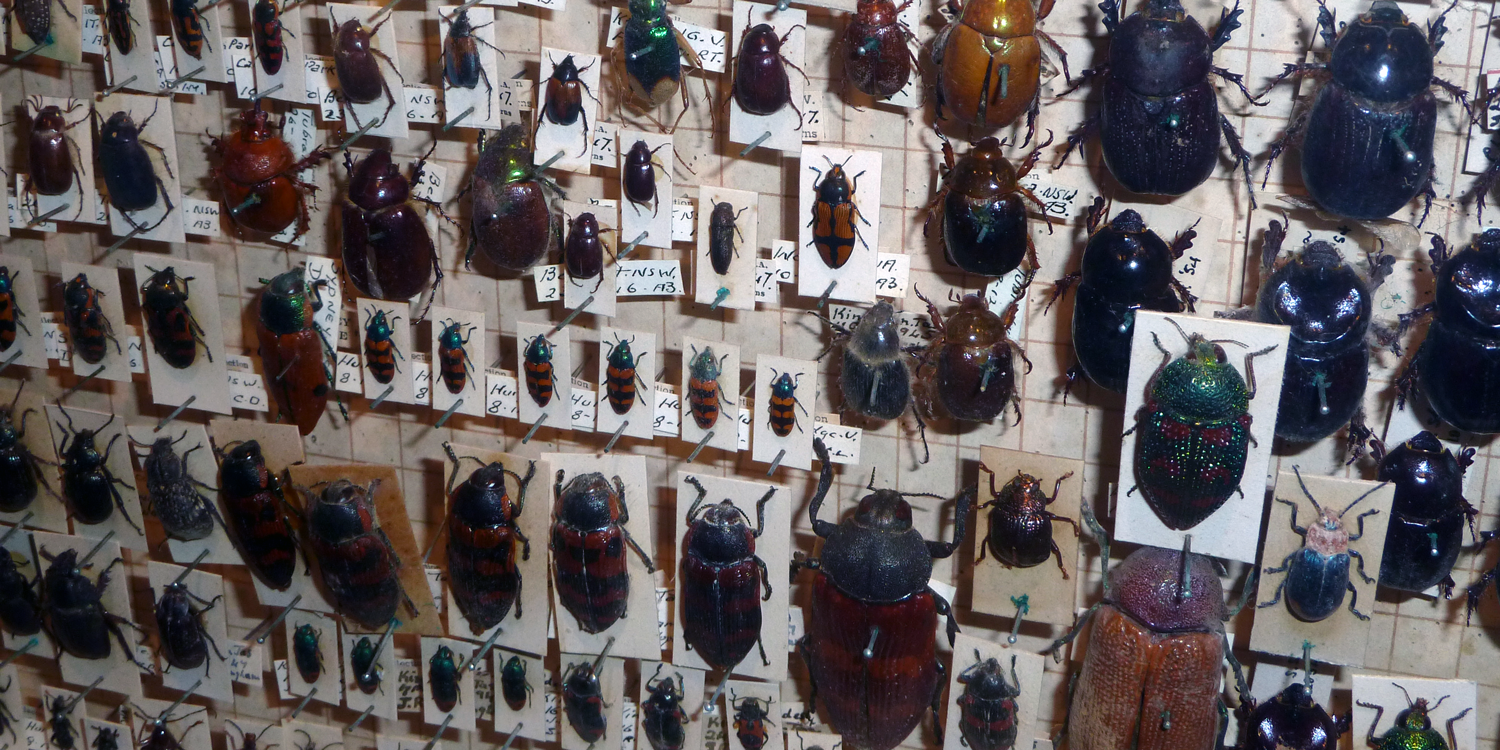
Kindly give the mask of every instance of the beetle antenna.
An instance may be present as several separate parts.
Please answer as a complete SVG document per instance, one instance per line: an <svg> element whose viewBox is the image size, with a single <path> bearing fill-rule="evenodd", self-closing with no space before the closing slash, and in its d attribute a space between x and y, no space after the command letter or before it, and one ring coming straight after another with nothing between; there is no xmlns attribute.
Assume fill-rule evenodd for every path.
<svg viewBox="0 0 1500 750"><path fill-rule="evenodd" d="M19 398L24 388L26 381L22 379L9 408L9 411L13 414L19 401ZM61 410L61 406L59 403L59 407Z"/></svg>
<svg viewBox="0 0 1500 750"><path fill-rule="evenodd" d="M871 476L866 488L873 491L875 489L873 485L876 473L876 469L872 468Z"/></svg>
<svg viewBox="0 0 1500 750"><path fill-rule="evenodd" d="M1340 518L1357 504L1370 495L1384 488L1390 482L1382 482L1381 484L1369 490L1361 495L1352 502L1345 509L1338 514Z"/></svg>
<svg viewBox="0 0 1500 750"><path fill-rule="evenodd" d="M1313 505L1320 515L1324 513L1323 509L1310 492L1306 486L1304 481L1300 473L1300 467L1294 464L1293 470L1298 480L1299 485L1307 498Z"/></svg>
<svg viewBox="0 0 1500 750"><path fill-rule="evenodd" d="M1428 712L1435 712L1439 705L1450 696L1446 695L1440 698L1428 708Z"/></svg>
<svg viewBox="0 0 1500 750"><path fill-rule="evenodd" d="M1173 326L1183 338L1185 342L1191 342L1191 339L1189 335L1173 318L1168 317L1164 319Z"/></svg>
<svg viewBox="0 0 1500 750"><path fill-rule="evenodd" d="M1401 685L1393 681L1392 684L1399 689L1400 689L1405 698L1409 709L1415 705L1408 691Z"/></svg>

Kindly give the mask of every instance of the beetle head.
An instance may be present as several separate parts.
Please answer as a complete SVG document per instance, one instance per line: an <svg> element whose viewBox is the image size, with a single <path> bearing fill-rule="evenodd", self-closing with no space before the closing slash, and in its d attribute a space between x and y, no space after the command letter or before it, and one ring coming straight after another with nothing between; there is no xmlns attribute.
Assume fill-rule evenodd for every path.
<svg viewBox="0 0 1500 750"><path fill-rule="evenodd" d="M761 23L750 29L741 41L740 56L757 57L780 56L780 40L771 24Z"/></svg>
<svg viewBox="0 0 1500 750"><path fill-rule="evenodd" d="M1396 718L1396 724L1410 731L1425 731L1431 728L1430 712L1436 709L1448 696L1444 696L1430 706L1426 698L1418 698L1413 701L1405 688L1399 684L1392 683L1403 692L1409 707Z"/></svg>
<svg viewBox="0 0 1500 750"><path fill-rule="evenodd" d="M644 23L649 19L656 21L665 15L665 0L629 0L628 7L632 20L638 20Z"/></svg>
<svg viewBox="0 0 1500 750"><path fill-rule="evenodd" d="M1294 682L1288 686L1272 700L1276 702L1297 707L1306 708L1314 705L1313 698L1302 682Z"/></svg>
<svg viewBox="0 0 1500 750"><path fill-rule="evenodd" d="M1154 20L1162 21L1181 22L1187 15L1179 0L1148 0L1145 8L1140 12L1145 16Z"/></svg>
<svg viewBox="0 0 1500 750"><path fill-rule="evenodd" d="M1259 319L1290 326L1292 340L1312 344L1327 344L1363 335L1371 318L1372 306L1367 283L1353 267L1344 262L1338 250L1329 242L1315 241L1305 246L1301 252L1272 272L1267 279L1257 302Z"/></svg>
<svg viewBox="0 0 1500 750"><path fill-rule="evenodd" d="M910 505L898 491L886 488L876 490L861 499L852 520L858 525L883 531L904 531L911 528L912 520L912 511Z"/></svg>
<svg viewBox="0 0 1500 750"><path fill-rule="evenodd" d="M380 148L373 151L358 164L351 179L348 192L349 200L365 210L375 210L405 203L410 195L410 184L393 161L390 149Z"/></svg>
<svg viewBox="0 0 1500 750"><path fill-rule="evenodd" d="M1133 301L1146 294L1154 294L1169 287L1172 279L1172 253L1166 242L1147 228L1141 216L1131 208L1122 211L1090 237L1085 247L1081 271L1084 278L1098 281L1096 288L1108 298Z"/></svg>
<svg viewBox="0 0 1500 750"><path fill-rule="evenodd" d="M274 136L268 123L269 115L261 106L258 99L252 108L240 113L241 128L240 132L241 140L247 143L259 143L271 140Z"/></svg>
<svg viewBox="0 0 1500 750"><path fill-rule="evenodd" d="M66 121L61 109L55 105L50 105L40 109L33 119L32 131L44 130L61 131L66 128Z"/></svg>
<svg viewBox="0 0 1500 750"><path fill-rule="evenodd" d="M1420 27L1410 22L1393 0L1375 0L1369 11L1344 28L1334 44L1329 64L1334 81L1356 94L1383 103L1403 101L1410 99L1430 87L1433 74L1433 50Z"/></svg>
<svg viewBox="0 0 1500 750"><path fill-rule="evenodd" d="M221 483L242 486L260 487L264 484L268 475L260 445L257 440L248 440L232 448L225 457L221 465Z"/></svg>

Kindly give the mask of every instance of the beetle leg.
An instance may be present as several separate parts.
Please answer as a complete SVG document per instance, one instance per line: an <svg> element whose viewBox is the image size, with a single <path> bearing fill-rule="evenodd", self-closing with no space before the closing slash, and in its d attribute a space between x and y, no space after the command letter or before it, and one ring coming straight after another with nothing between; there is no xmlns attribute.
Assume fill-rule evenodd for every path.
<svg viewBox="0 0 1500 750"><path fill-rule="evenodd" d="M1246 354L1244 361L1244 366L1248 389L1248 398L1253 400L1257 391L1255 377L1252 362L1255 357L1270 353L1276 349L1278 345L1273 345L1260 350Z"/></svg>
<svg viewBox="0 0 1500 750"><path fill-rule="evenodd" d="M1053 163L1053 169L1060 168L1071 154L1073 150L1083 144L1097 133L1100 122L1100 115L1096 113L1086 119L1082 125L1072 134L1068 136L1065 147L1057 160Z"/></svg>
<svg viewBox="0 0 1500 750"><path fill-rule="evenodd" d="M1305 110L1295 117L1284 132L1281 137L1272 143L1268 151L1267 160L1262 182L1262 189L1266 186L1272 166L1293 140L1303 132L1306 126L1308 117L1307 111Z"/></svg>
<svg viewBox="0 0 1500 750"><path fill-rule="evenodd" d="M1059 62L1063 69L1065 82L1072 83L1067 63L1067 57L1066 53L1060 45L1045 32L1040 29L1036 29L1032 32L1043 43L1050 47L1057 57ZM1044 17L1046 13L1039 13L1038 20ZM1043 0L1044 5L1051 5L1047 0ZM1038 93L1038 101L1040 96Z"/></svg>
<svg viewBox="0 0 1500 750"><path fill-rule="evenodd" d="M1286 577L1284 576L1282 580L1276 587L1273 597L1269 600L1258 604L1258 608L1266 608L1276 605L1280 600L1286 584ZM1265 573L1284 572L1288 570L1288 562L1292 556L1296 554L1295 549L1283 562L1282 566L1275 568L1270 568L1266 569Z"/></svg>
<svg viewBox="0 0 1500 750"><path fill-rule="evenodd" d="M1268 102L1260 100L1256 96L1251 94L1243 83L1243 75L1231 72L1225 68L1216 66L1211 68L1211 72L1219 76L1225 80L1236 85L1242 92L1245 97L1257 106L1266 106Z"/></svg>
<svg viewBox="0 0 1500 750"><path fill-rule="evenodd" d="M1220 125L1231 153L1240 166L1245 177L1252 210L1257 207L1254 192L1253 181L1250 174L1251 155L1244 148L1238 133L1228 119L1221 113L1219 117ZM1267 167L1267 175L1269 172L1269 161Z"/></svg>
<svg viewBox="0 0 1500 750"><path fill-rule="evenodd" d="M116 479L111 473L110 477L112 481L108 486L116 507L121 514L130 525L140 536L145 537L144 530L137 524L134 521L127 512L120 492L114 487L113 482L119 482L123 485L123 481ZM114 436L117 439L119 435Z"/></svg>
<svg viewBox="0 0 1500 750"><path fill-rule="evenodd" d="M762 601L769 601L772 593L772 588L769 579L768 568L763 560L756 556L754 559L760 572L762 582L765 587L765 591Z"/></svg>
<svg viewBox="0 0 1500 750"><path fill-rule="evenodd" d="M1346 581L1346 588L1350 595L1350 602L1348 608L1351 613L1359 619L1363 621L1368 621L1371 619L1369 615L1359 612L1356 608L1357 597L1358 593L1352 582Z"/></svg>
<svg viewBox="0 0 1500 750"><path fill-rule="evenodd" d="M1357 550L1349 549L1348 554L1357 561L1357 571L1366 584L1376 584L1376 580L1367 575L1365 571L1364 558Z"/></svg>

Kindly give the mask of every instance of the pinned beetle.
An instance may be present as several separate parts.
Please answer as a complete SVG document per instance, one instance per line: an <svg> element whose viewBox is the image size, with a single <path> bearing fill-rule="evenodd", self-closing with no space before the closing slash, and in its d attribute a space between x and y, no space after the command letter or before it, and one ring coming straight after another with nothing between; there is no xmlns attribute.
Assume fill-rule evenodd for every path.
<svg viewBox="0 0 1500 750"><path fill-rule="evenodd" d="M1425 698L1418 698L1413 702L1405 688L1396 683L1392 683L1402 690L1409 707L1397 714L1393 727L1377 740L1374 729L1378 726L1385 707L1363 701L1355 701L1358 706L1377 709L1366 738L1367 745L1376 750L1401 750L1405 748L1423 747L1433 750L1459 750L1454 734L1454 724L1472 711L1472 707L1466 707L1447 721L1446 743L1442 734L1432 727L1430 712L1436 709L1448 696L1444 696L1431 705Z"/></svg>
<svg viewBox="0 0 1500 750"><path fill-rule="evenodd" d="M522 711L529 702L532 689L528 682L526 664L518 655L512 655L501 669L501 694L507 705L513 711Z"/></svg>
<svg viewBox="0 0 1500 750"><path fill-rule="evenodd" d="M113 421L113 416L97 429L76 429L67 410L59 404L59 408L67 423L57 425L63 436L58 452L62 469L62 497L69 512L76 521L85 524L99 524L109 519L115 510L119 511L129 524L139 532L144 533L126 511L122 497L115 485L135 489L114 475L108 467L109 457L114 444L121 436L120 431L113 434L102 453L98 450L95 440Z"/></svg>
<svg viewBox="0 0 1500 750"><path fill-rule="evenodd" d="M642 110L651 110L665 103L678 93L681 97L681 111L670 129L657 122L664 132L672 132L689 106L686 88L681 86L681 69L684 59L694 68L703 69L697 54L666 12L666 0L630 0L620 14L621 26L617 43L611 47L611 62L618 88L622 71L627 88L618 99Z"/></svg>
<svg viewBox="0 0 1500 750"><path fill-rule="evenodd" d="M1337 514L1323 508L1312 495L1303 481L1298 467L1294 465L1293 469L1301 489L1319 515L1315 522L1306 529L1296 525L1298 503L1278 497L1276 501L1291 507L1290 525L1293 531L1304 540L1304 545L1286 556L1278 567L1265 567L1264 574L1285 573L1272 598L1257 605L1262 608L1276 605L1285 593L1288 608L1295 617L1306 622L1317 622L1328 618L1341 606L1346 589L1350 596L1349 611L1362 621L1371 619L1356 609L1358 594L1349 578L1351 558L1358 563L1357 572L1366 583L1376 583L1364 572L1364 559L1358 551L1348 545L1364 536L1364 518L1380 513L1377 509L1367 510L1355 518L1359 531L1351 535L1342 521L1344 514L1370 495L1384 488L1384 483L1362 494Z"/></svg>
<svg viewBox="0 0 1500 750"><path fill-rule="evenodd" d="M303 436L310 434L316 427L326 409L332 377L327 361L333 356L331 347L315 326L313 316L324 305L318 290L325 282L317 282L308 287L303 269L293 269L271 279L260 295L257 326L259 353L281 412L289 414Z"/></svg>
<svg viewBox="0 0 1500 750"><path fill-rule="evenodd" d="M915 39L911 29L897 16L912 4L908 1L898 5L891 0L860 0L841 37L845 77L860 91L876 99L886 99L901 91L910 79L916 60L908 45Z"/></svg>
<svg viewBox="0 0 1500 750"><path fill-rule="evenodd" d="M144 139L142 135L157 110L153 107L152 115L147 116L137 127L129 112L119 110L111 115L100 129L98 157L101 175L104 180L110 204L134 228L144 232L152 230L165 221L175 207L146 149L147 145L161 152L160 147ZM137 224L131 214L157 206L158 195L165 206L161 218L156 224L146 227ZM163 165L171 176L170 164L163 159Z"/></svg>
<svg viewBox="0 0 1500 750"><path fill-rule="evenodd" d="M956 500L953 542L926 541L912 525L912 509L906 497L942 497L925 493L904 493L888 489L875 490L861 499L853 514L838 525L816 518L833 481L832 461L820 437L812 444L822 467L817 488L810 502L809 517L815 533L825 540L813 585L807 632L797 645L809 669L813 690L802 718L808 719L820 693L824 699L824 718L851 746L873 750L890 750L911 734L931 705L935 716L942 693L944 668L936 653L936 626L945 616L950 645L959 629L947 602L929 587L933 558L948 558L963 541L975 487L965 489Z"/></svg>
<svg viewBox="0 0 1500 750"><path fill-rule="evenodd" d="M21 573L14 553L6 549L0 549L0 623L7 633L17 636L35 635L41 631L43 611L39 586L43 577L40 571L30 581ZM23 563L30 563L23 559Z"/></svg>
<svg viewBox="0 0 1500 750"><path fill-rule="evenodd" d="M687 476L682 480L695 487L698 493L686 515L687 532L684 536L680 582L682 637L686 649L693 650L714 669L731 670L744 659L753 643L759 648L763 663L769 665L761 638L762 626L761 602L770 600L771 590L766 564L755 554L755 543L765 529L765 506L778 489L773 486L756 502L756 527L751 529L747 514L728 499L706 506L702 505L708 492L697 477Z"/></svg>
<svg viewBox="0 0 1500 750"><path fill-rule="evenodd" d="M985 276L1002 276L1016 269L1026 260L1030 270L1040 269L1040 265L1028 226L1028 201L1046 214L1046 207L1020 180L1030 173L1042 150L1053 140L1049 137L1016 166L1004 157L999 140L989 136L972 145L968 153L955 162L953 149L945 138L943 146L944 165L940 172L942 186L928 206L922 232L926 236L936 215L942 214L941 230L947 261L965 271Z"/></svg>
<svg viewBox="0 0 1500 750"><path fill-rule="evenodd" d="M171 367L178 369L190 367L196 359L197 348L201 345L209 362L213 361L212 353L203 339L204 331L188 306L190 281L195 277L178 277L173 266L158 270L146 266L146 270L154 272L140 288L142 309L146 322L147 331L155 352Z"/></svg>
<svg viewBox="0 0 1500 750"><path fill-rule="evenodd" d="M1052 523L1058 520L1073 525L1075 536L1079 534L1077 523L1069 518L1051 513L1045 508L1056 500L1061 484L1073 475L1071 471L1061 476L1054 482L1053 497L1044 495L1042 481L1021 471L1000 490L995 489L995 475L982 462L979 469L988 474L992 499L978 506L976 511L991 507L987 535L978 544L981 553L976 563L983 560L987 550L999 561L1008 566L1031 567L1044 563L1050 554L1055 556L1064 580L1069 577L1060 552L1053 537Z"/></svg>
<svg viewBox="0 0 1500 750"><path fill-rule="evenodd" d="M530 133L523 124L510 124L490 140L481 143L479 156L468 191L473 191L472 220L464 264L468 267L476 249L481 250L487 260L508 271L519 272L532 266L561 243L562 214L552 206L550 195L567 196L556 184L535 168Z"/></svg>
<svg viewBox="0 0 1500 750"><path fill-rule="evenodd" d="M120 624L136 628L130 620L105 610L101 599L109 584L109 571L123 560L117 558L107 565L92 582L79 569L77 551L68 549L54 556L41 549L41 556L51 562L44 574L42 602L46 629L59 649L77 658L91 660L108 659L111 653L111 635L118 642L128 660L145 670L151 669L136 660L133 647L126 643Z"/></svg>
<svg viewBox="0 0 1500 750"><path fill-rule="evenodd" d="M443 277L441 263L424 218L415 205L420 202L436 209L435 202L412 195L411 185L421 184L426 157L418 161L409 180L401 174L388 149L380 148L367 155L356 168L347 150L344 163L349 179L348 192L342 208L342 262L352 284L361 292L382 300L405 301L440 285Z"/></svg>
<svg viewBox="0 0 1500 750"><path fill-rule="evenodd" d="M554 487L555 506L550 545L553 557L553 582L557 599L585 633L599 633L609 628L626 615L630 582L625 549L627 545L641 560L648 572L655 572L655 565L632 537L628 529L629 513L623 481L617 476L611 481L598 472L577 474L564 486L565 470L558 470Z"/></svg>
<svg viewBox="0 0 1500 750"><path fill-rule="evenodd" d="M773 723L770 717L771 702L765 699L753 696L739 698L731 691L730 704L735 711L734 726L736 736L744 750L763 750L770 735L766 724Z"/></svg>
<svg viewBox="0 0 1500 750"><path fill-rule="evenodd" d="M708 251L710 263L715 273L721 276L728 274L733 259L739 255L735 242L736 236L743 242L743 236L740 232L736 223L740 214L749 209L749 205L736 212L733 205L727 202L714 202L710 217L710 233Z"/></svg>
<svg viewBox="0 0 1500 750"><path fill-rule="evenodd" d="M466 347L476 326L471 325L467 332L461 330L462 324L449 318L438 335L438 360L441 380L448 392L455 395L463 392L468 384L468 380L474 368Z"/></svg>
<svg viewBox="0 0 1500 750"><path fill-rule="evenodd" d="M480 465L455 490L453 486L462 461L445 442L444 449L454 466L449 478L447 492L449 498L447 555L449 584L455 602L473 633L483 633L501 622L515 604L517 620L522 616L519 600L523 582L518 566L516 544L521 543L521 560L530 559L530 542L518 527L518 519L525 507L526 491L535 472L535 462L530 462L524 478L498 462L485 463L472 456L465 456ZM517 491L514 498L507 492L505 476L515 478Z"/></svg>
<svg viewBox="0 0 1500 750"><path fill-rule="evenodd" d="M334 27L334 65L339 87L340 108L344 111L346 103L369 104L377 101L383 93L389 102L376 126L384 122L396 105L396 100L380 69L379 60L384 60L400 77L398 68L387 54L373 45L373 39L380 27L395 16L389 13L372 27L368 28L357 18L350 18L340 23L331 11L330 20ZM350 107L348 120L357 128L364 127Z"/></svg>
<svg viewBox="0 0 1500 750"><path fill-rule="evenodd" d="M208 663L204 676L212 673L208 652L210 645L221 662L225 659L203 622L203 616L223 598L221 594L212 600L204 600L191 593L183 583L175 581L163 587L153 609L158 629L163 660L171 667L182 670L193 670Z"/></svg>
<svg viewBox="0 0 1500 750"><path fill-rule="evenodd" d="M604 258L607 253L614 257L600 237L601 231L597 219L592 212L583 212L573 219L570 225L563 248L563 264L571 282L599 278L590 293L596 293L603 282Z"/></svg>
<svg viewBox="0 0 1500 750"><path fill-rule="evenodd" d="M1028 0L949 0L952 20L937 34L930 52L938 74L936 89L939 119L951 118L983 130L1006 126L1015 121L1023 112L1027 115L1027 142L1031 138L1040 105L1041 43L1045 43L1055 52L1068 80L1066 53L1036 25L1053 11L1053 0L1042 0L1036 7Z"/></svg>
<svg viewBox="0 0 1500 750"><path fill-rule="evenodd" d="M585 65L582 69L578 67L572 54L567 54L561 62L549 59L552 69L546 81L542 101L537 113L537 133L544 121L566 128L581 120L583 148L579 157L589 154L591 132L583 99L584 95L595 98L588 86L579 76L594 64Z"/></svg>
<svg viewBox="0 0 1500 750"><path fill-rule="evenodd" d="M175 444L187 438L188 434L185 430L175 441L168 437L157 438L151 445L149 452L141 462L150 501L150 512L157 517L168 536L179 541L192 541L208 537L212 533L215 522L224 525L215 504L200 492L199 488L215 490L193 477L188 468L188 456L203 447L200 443L179 455L174 449Z"/></svg>
<svg viewBox="0 0 1500 750"><path fill-rule="evenodd" d="M682 706L685 697L682 676L680 671L664 677L659 676L664 664L658 663L656 671L645 683L649 697L643 702L640 710L642 731L654 750L683 750L685 743L685 726L688 720L687 715Z"/></svg>
<svg viewBox="0 0 1500 750"><path fill-rule="evenodd" d="M975 662L958 675L957 682L964 685L964 692L956 701L960 712L959 727L963 741L974 750L1009 750L1015 745L1018 729L1016 698L1020 695L1020 681L1016 674L1016 656L1012 654L1010 664L1011 683L1007 683L999 660L995 658L981 659L977 648L974 653Z"/></svg>
<svg viewBox="0 0 1500 750"><path fill-rule="evenodd" d="M384 626L391 620L404 595L398 576L401 562L387 536L377 523L374 514L375 495L379 482L373 479L368 487L361 487L341 478L329 484L319 493L304 489L307 500L307 528L325 588L336 611L371 629Z"/></svg>
<svg viewBox="0 0 1500 750"><path fill-rule="evenodd" d="M1020 345L1009 338L1007 332L1014 322L1032 274L1028 274L1022 282L1022 290L1001 316L993 313L978 295L966 295L961 301L959 307L945 322L933 303L918 291L916 295L927 304L929 318L938 335L921 354L917 380L927 386L954 419L972 421L988 421L1000 416L1008 406L1014 407L1018 424L1020 419L1020 393L1016 383L1014 357L1019 355L1030 371L1031 365Z"/></svg>
<svg viewBox="0 0 1500 750"><path fill-rule="evenodd" d="M859 232L857 220L869 225L855 202L858 179L864 172L854 174L852 186L843 168L844 164L833 164L830 159L828 172L824 174L815 166L809 166L819 178L815 182L816 198L812 207L812 217L808 224L813 230L810 244L814 245L825 266L835 270L843 267L851 258L856 238L868 251L868 246Z"/></svg>
<svg viewBox="0 0 1500 750"><path fill-rule="evenodd" d="M73 155L77 148L68 131L87 121L87 117L68 124L63 109L56 105L42 106L40 97L31 97L26 100L27 107L35 110L27 140L29 174L22 190L50 196L65 195L82 179ZM84 105L80 102L71 104L66 113ZM52 0L34 3L44 8L50 6ZM76 218L82 212L82 202L73 213Z"/></svg>
<svg viewBox="0 0 1500 750"><path fill-rule="evenodd" d="M894 309L888 302L880 301L862 314L852 330L823 318L836 335L828 348L818 356L819 360L836 346L843 346L839 382L845 408L866 417L889 420L898 418L911 402L912 389L911 372L907 352L901 348L898 327ZM914 411L924 444L924 464L928 458L925 436L925 424L919 412Z"/></svg>
<svg viewBox="0 0 1500 750"><path fill-rule="evenodd" d="M323 660L320 644L321 631L317 630L309 623L302 623L295 628L292 640L292 650L295 664L303 681L310 684L317 682L322 672Z"/></svg>
<svg viewBox="0 0 1500 750"><path fill-rule="evenodd" d="M607 706L603 699L603 693L599 678L599 672L613 639L593 662L569 663L563 675L562 702L563 712L568 722L580 739L591 744L605 737L607 726L605 710Z"/></svg>
<svg viewBox="0 0 1500 750"><path fill-rule="evenodd" d="M494 24L491 22L475 26L469 21L467 9L462 8L451 18L447 37L443 43L444 78L449 87L476 90L481 80L486 88L485 100L487 104L486 120L492 115L493 98L488 92L494 91L487 73L480 63L478 46L482 44L503 56L504 52L473 33L477 30ZM455 115L449 122L454 124L459 120Z"/></svg>
<svg viewBox="0 0 1500 750"><path fill-rule="evenodd" d="M526 345L523 358L524 379L528 394L539 408L546 408L554 394L553 346L544 334L532 338Z"/></svg>
<svg viewBox="0 0 1500 750"><path fill-rule="evenodd" d="M1399 405L1420 392L1437 417L1464 432L1487 434L1500 433L1500 390L1493 385L1500 381L1500 304L1500 228L1491 228L1476 236L1470 246L1450 256L1447 243L1434 234L1430 257L1434 271L1435 301L1400 317L1403 329L1430 311L1434 318L1418 351L1406 371L1397 380Z"/></svg>
<svg viewBox="0 0 1500 750"><path fill-rule="evenodd" d="M73 346L73 353L90 365L99 365L107 351L105 341L114 343L118 355L124 353L114 335L111 322L103 311L101 300L104 293L91 286L85 274L79 272L74 278L65 284L63 296L63 319Z"/></svg>
<svg viewBox="0 0 1500 750"><path fill-rule="evenodd" d="M1243 732L1239 750L1277 750L1282 747L1291 750L1338 750L1340 737L1350 729L1352 715L1349 711L1335 718L1322 706L1316 703L1311 694L1311 674L1305 681L1292 683L1267 702L1258 705L1245 688L1240 690L1242 702L1237 711Z"/></svg>
<svg viewBox="0 0 1500 750"><path fill-rule="evenodd" d="M383 310L370 308L366 310L367 320L364 330L364 348L365 364L373 378L382 385L389 385L400 368L396 358L404 359L404 355L394 341L392 324L401 317L393 315L388 318Z"/></svg>
<svg viewBox="0 0 1500 750"><path fill-rule="evenodd" d="M721 412L720 401L733 405L722 392L719 381L724 361L729 355L725 354L716 359L712 347L706 345L701 352L694 347L690 347L692 355L689 365L688 400L690 411L697 426L703 430L709 430L714 426Z"/></svg>
<svg viewBox="0 0 1500 750"><path fill-rule="evenodd" d="M663 143L653 150L644 140L637 140L627 153L621 171L622 193L627 200L636 205L643 211L649 206L653 217L657 215L660 202L656 184L656 170L658 166L654 156L657 151L670 145L670 143ZM650 0L657 3L662 0Z"/></svg>
<svg viewBox="0 0 1500 750"><path fill-rule="evenodd" d="M451 712L459 702L461 697L459 668L453 651L448 645L440 645L428 662L428 685L433 703L440 712Z"/></svg>
<svg viewBox="0 0 1500 750"><path fill-rule="evenodd" d="M22 320L27 315L17 302L16 277L20 274L20 270L12 271L6 266L0 264L0 354L14 346L17 339L17 329L24 330L30 337L31 331Z"/></svg>
<svg viewBox="0 0 1500 750"><path fill-rule="evenodd" d="M268 114L257 99L253 108L240 112L240 129L222 138L212 138L211 146L221 162L210 170L210 175L218 184L226 211L236 225L247 231L252 238L279 233L296 223L293 241L308 230L310 223L308 200L317 190L317 186L302 180L297 176L330 156L332 152L318 147L299 160L285 141L273 132L268 122Z"/></svg>
<svg viewBox="0 0 1500 750"><path fill-rule="evenodd" d="M637 384L645 391L645 384L639 374L639 359L644 358L646 354L635 355L631 349L631 342L635 339L622 340L616 333L616 340L609 348L606 358L606 375L605 390L608 403L615 414L624 415L630 412L637 400Z"/></svg>
<svg viewBox="0 0 1500 750"><path fill-rule="evenodd" d="M288 515L289 507L280 480L267 467L258 440L249 440L233 447L222 459L220 467L220 493L227 515L227 524L246 562L265 584L282 592L290 587L296 567L299 544Z"/></svg>
<svg viewBox="0 0 1500 750"><path fill-rule="evenodd" d="M787 67L793 67L806 78L806 74L783 55L782 48L795 30L803 27L799 24L792 27L779 37L770 23L749 24L751 10L747 7L746 27L739 41L732 67L730 97L744 113L763 117L772 115L789 105L799 117L797 128L799 132L804 122L804 116L793 99Z"/></svg>
<svg viewBox="0 0 1500 750"><path fill-rule="evenodd" d="M376 662L378 654L374 644L368 636L362 636L354 645L350 652L350 665L353 673L355 686L365 695L373 695L378 691L383 692L383 667Z"/></svg>
<svg viewBox="0 0 1500 750"><path fill-rule="evenodd" d="M252 7L252 35L255 46L256 56L263 71L269 76L276 76L279 72L285 59L285 46L282 34L292 34L282 23L280 6L276 0L257 0Z"/></svg>
<svg viewBox="0 0 1500 750"><path fill-rule="evenodd" d="M23 511L35 501L42 486L48 486L41 465L41 459L34 455L23 441L26 433L26 418L35 413L36 409L27 409L20 416L18 429L15 412L26 381L22 380L17 389L16 394L9 406L0 409L0 512L15 513ZM67 451L58 451L66 457ZM65 473L65 482L70 478Z"/></svg>

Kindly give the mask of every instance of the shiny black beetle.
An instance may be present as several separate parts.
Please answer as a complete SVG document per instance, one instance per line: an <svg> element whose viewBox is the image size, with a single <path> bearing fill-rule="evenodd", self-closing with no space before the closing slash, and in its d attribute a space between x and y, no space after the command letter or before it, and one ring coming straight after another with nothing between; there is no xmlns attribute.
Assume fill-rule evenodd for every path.
<svg viewBox="0 0 1500 750"><path fill-rule="evenodd" d="M649 695L641 707L641 717L642 731L654 750L682 750L685 744L685 726L688 719L682 705L685 696L682 676L679 672L661 678L660 673L664 665L659 662L656 670L646 684Z"/></svg>
<svg viewBox="0 0 1500 750"><path fill-rule="evenodd" d="M192 670L208 663L205 675L211 674L212 668L207 649L211 646L221 662L225 659L212 636L204 625L203 616L223 599L222 594L207 602L194 594L178 580L167 584L155 604L154 613L160 640L160 650L164 660L170 667L182 670ZM196 604L204 605L200 609Z"/></svg>
<svg viewBox="0 0 1500 750"><path fill-rule="evenodd" d="M25 436L25 419L36 410L28 409L21 414L18 429L15 412L25 381L21 384L8 408L0 408L0 512L13 513L23 511L38 497L39 486L48 486L38 458L29 449L23 441Z"/></svg>
<svg viewBox="0 0 1500 750"><path fill-rule="evenodd" d="M1240 675L1236 675L1241 702L1236 711L1242 731L1240 750L1337 750L1339 737L1350 730L1352 719L1350 711L1335 718L1312 698L1312 676L1309 671L1304 681L1291 684L1265 703L1257 704Z"/></svg>
<svg viewBox="0 0 1500 750"><path fill-rule="evenodd" d="M20 570L12 552L0 547L0 622L8 632L18 636L33 635L39 632L42 626L41 601L38 586L42 577L40 572L29 581ZM20 527L13 527L11 531L6 533L7 537ZM0 536L0 543L5 539Z"/></svg>
<svg viewBox="0 0 1500 750"><path fill-rule="evenodd" d="M1317 28L1330 55L1328 63L1287 64L1272 86L1291 76L1313 75L1326 80L1308 110L1298 116L1271 148L1265 174L1294 138L1301 134L1301 177L1310 197L1330 213L1358 220L1381 219L1390 216L1422 192L1429 208L1435 194L1431 187L1437 102L1431 87L1441 87L1468 111L1467 91L1434 76L1434 57L1442 46L1446 27L1443 18L1453 5L1427 24L1426 32L1408 20L1394 0L1374 0L1369 10L1341 29L1335 28L1334 15L1321 0Z"/></svg>

